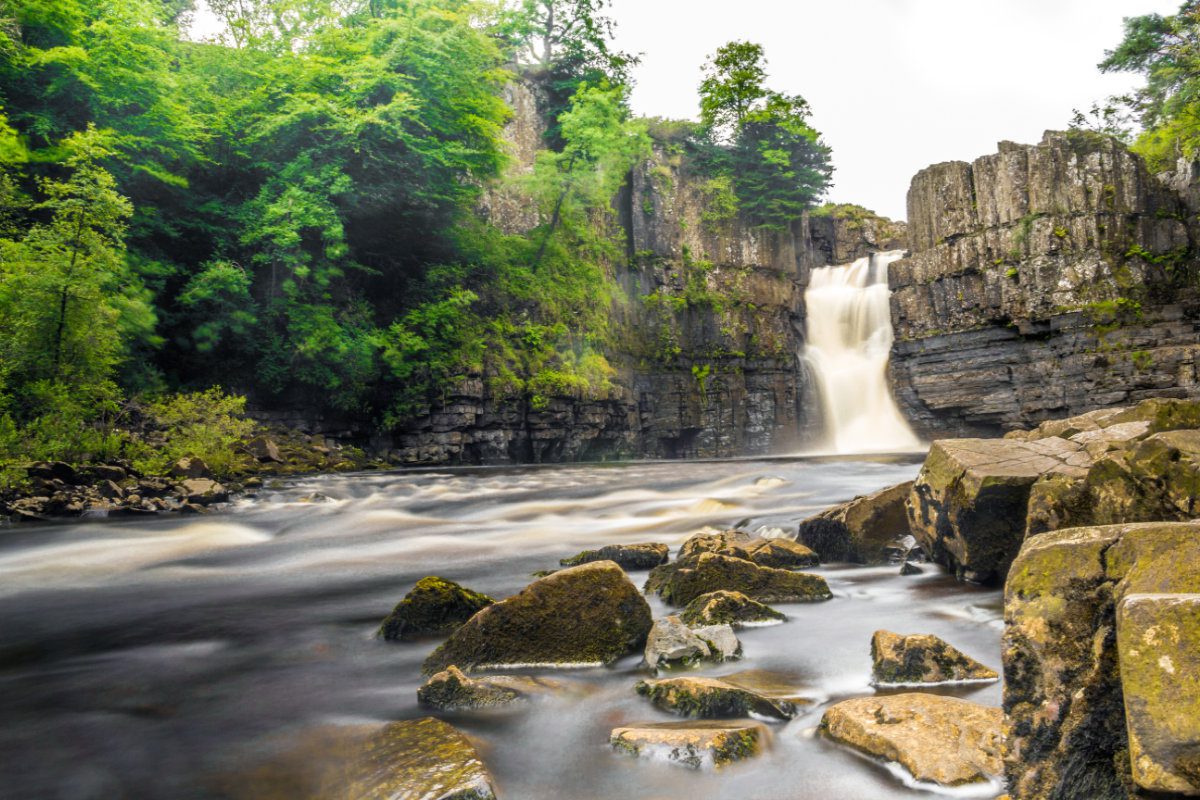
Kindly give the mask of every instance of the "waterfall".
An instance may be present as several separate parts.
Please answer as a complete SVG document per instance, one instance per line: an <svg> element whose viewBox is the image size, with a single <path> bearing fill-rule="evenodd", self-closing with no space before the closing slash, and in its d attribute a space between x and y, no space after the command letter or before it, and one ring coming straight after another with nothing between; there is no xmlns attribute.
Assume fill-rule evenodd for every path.
<svg viewBox="0 0 1200 800"><path fill-rule="evenodd" d="M807 309L807 346L804 356L816 376L821 400L824 435L821 449L842 453L874 453L918 450L921 444L899 412L888 385L886 373L893 336L889 303L888 265L905 255L902 250L875 254L846 265L814 269L805 297Z"/></svg>

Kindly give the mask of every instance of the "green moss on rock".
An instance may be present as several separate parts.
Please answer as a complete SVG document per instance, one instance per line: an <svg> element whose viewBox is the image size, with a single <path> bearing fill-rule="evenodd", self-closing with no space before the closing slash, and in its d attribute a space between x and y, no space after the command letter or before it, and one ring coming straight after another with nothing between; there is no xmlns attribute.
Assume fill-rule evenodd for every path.
<svg viewBox="0 0 1200 800"><path fill-rule="evenodd" d="M382 623L379 634L382 638L393 641L406 640L426 636L445 635L451 633L482 609L495 603L490 597L467 589L449 580L432 576L421 579Z"/></svg>
<svg viewBox="0 0 1200 800"><path fill-rule="evenodd" d="M574 556L560 560L561 567L571 567L598 561L612 561L627 570L649 570L668 562L669 558L669 549L666 544L656 543L643 543L630 545L609 545L596 550L586 550Z"/></svg>
<svg viewBox="0 0 1200 800"><path fill-rule="evenodd" d="M781 720L791 719L797 715L797 706L791 701L771 698L718 679L695 677L682 677L650 681L641 681L634 687L638 694L646 698L661 709L687 717L715 719L745 717L751 714Z"/></svg>
<svg viewBox="0 0 1200 800"><path fill-rule="evenodd" d="M602 561L562 570L532 583L515 596L486 607L453 633L425 662L422 670L429 675L455 664L466 672L493 665L545 664L552 665L608 664L629 653L635 652L644 644L652 622L649 605L616 563Z"/></svg>
<svg viewBox="0 0 1200 800"><path fill-rule="evenodd" d="M659 594L665 602L674 605L686 605L701 595L723 590L739 592L761 602L807 602L830 600L832 595L824 578L817 575L763 567L746 560L705 552L694 559L672 565L673 569L659 568L652 573L647 585Z"/></svg>
<svg viewBox="0 0 1200 800"><path fill-rule="evenodd" d="M766 605L752 599L741 592L720 590L702 595L692 600L680 615L680 619L687 625L693 627L726 624L737 627L749 624L760 624L787 620L786 616Z"/></svg>

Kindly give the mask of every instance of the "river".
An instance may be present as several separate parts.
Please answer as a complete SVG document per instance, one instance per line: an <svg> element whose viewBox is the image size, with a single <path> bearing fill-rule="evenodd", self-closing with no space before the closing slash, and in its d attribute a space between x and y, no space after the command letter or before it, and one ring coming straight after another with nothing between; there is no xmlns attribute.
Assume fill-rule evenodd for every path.
<svg viewBox="0 0 1200 800"><path fill-rule="evenodd" d="M914 458L786 459L405 472L300 478L211 516L81 522L0 531L0 796L32 798L211 798L290 735L316 725L401 719L427 715L416 703L420 663L436 643L392 644L373 638L380 621L420 577L435 573L500 598L515 592L562 557L603 544L661 540L675 547L704 526L788 527L831 504L911 478L919 468ZM613 668L558 673L578 690L499 712L440 715L477 739L504 800L707 798L726 800L882 800L922 796L892 772L812 735L822 710L831 701L869 693L869 636L878 628L940 635L993 668L999 668L1000 593L960 584L930 568L922 576L900 577L897 569L835 566L820 567L836 597L825 604L776 606L790 616L785 624L739 631L746 657L737 663L699 669L695 674L718 675L752 668L781 672L816 703L800 719L772 726L772 745L766 755L713 774L614 754L607 744L609 730L624 723L673 720L634 694L639 658L628 657ZM955 695L998 705L998 685L954 689ZM649 599L656 617L668 612L656 598Z"/></svg>

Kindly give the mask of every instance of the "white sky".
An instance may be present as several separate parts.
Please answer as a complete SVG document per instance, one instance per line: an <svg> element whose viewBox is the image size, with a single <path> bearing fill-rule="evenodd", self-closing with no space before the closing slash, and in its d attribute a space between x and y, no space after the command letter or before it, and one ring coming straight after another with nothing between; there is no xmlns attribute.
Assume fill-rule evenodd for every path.
<svg viewBox="0 0 1200 800"><path fill-rule="evenodd" d="M769 59L771 89L804 95L813 109L813 123L833 149L835 172L830 200L859 203L893 218L905 218L905 197L911 176L927 165L946 160L969 160L994 151L997 141L1036 142L1044 130L1066 128L1074 110L1136 85L1135 75L1101 75L1095 66L1121 39L1123 17L1177 11L1181 0L699 0L613 0L612 15L618 22L617 43L621 49L644 54L635 74L634 109L638 114L693 119L698 112L696 92L703 62L718 46L736 38L762 43ZM213 28L203 12L197 21L197 34Z"/></svg>

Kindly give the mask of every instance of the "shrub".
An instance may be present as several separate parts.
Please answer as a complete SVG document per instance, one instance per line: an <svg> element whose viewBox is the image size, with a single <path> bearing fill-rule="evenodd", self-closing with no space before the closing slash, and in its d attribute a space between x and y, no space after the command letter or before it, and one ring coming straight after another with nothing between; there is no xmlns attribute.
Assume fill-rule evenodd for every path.
<svg viewBox="0 0 1200 800"><path fill-rule="evenodd" d="M246 398L227 394L218 386L204 391L171 395L150 403L145 410L150 420L161 432L164 438L161 448L153 450L147 447L135 457L135 465L141 472L164 473L175 460L188 456L203 459L215 475L227 474L235 470L240 459L237 449L238 444L251 436L255 429L255 422L244 417Z"/></svg>

